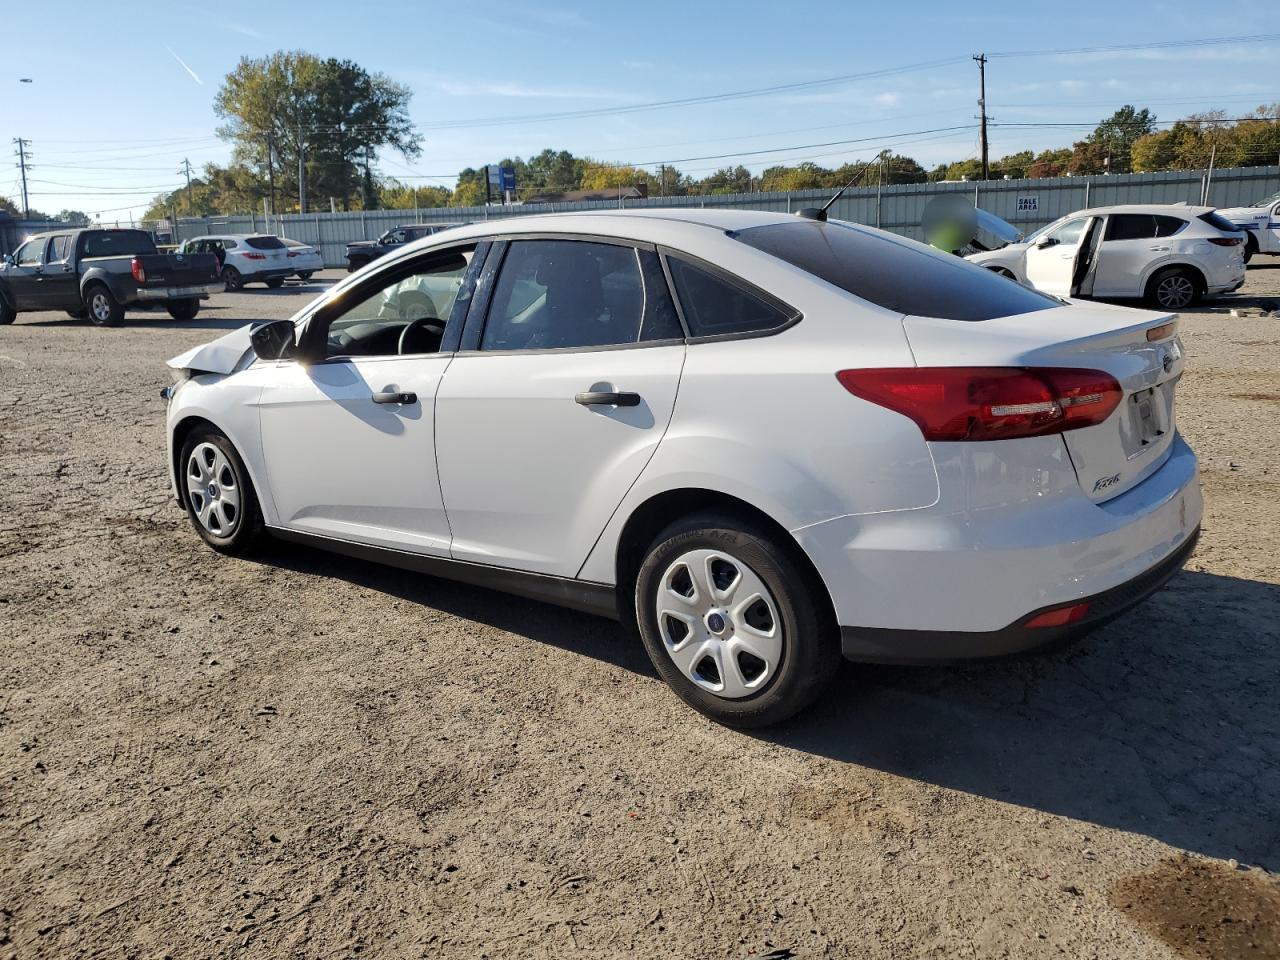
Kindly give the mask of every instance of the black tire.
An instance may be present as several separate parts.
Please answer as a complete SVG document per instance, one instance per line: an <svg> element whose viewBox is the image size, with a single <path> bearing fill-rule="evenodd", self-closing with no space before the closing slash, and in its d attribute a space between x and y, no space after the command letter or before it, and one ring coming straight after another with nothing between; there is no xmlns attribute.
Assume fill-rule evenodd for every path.
<svg viewBox="0 0 1280 960"><path fill-rule="evenodd" d="M284 277L272 277L265 280L266 286L271 289L279 289L284 285L285 279Z"/></svg>
<svg viewBox="0 0 1280 960"><path fill-rule="evenodd" d="M350 273L355 272L359 267L363 266L363 263L358 263L354 260L349 259L347 267L347 272Z"/></svg>
<svg viewBox="0 0 1280 960"><path fill-rule="evenodd" d="M1176 311L1189 308L1199 300L1202 292L1198 278L1186 268L1174 266L1160 270L1147 282L1146 299L1151 306L1163 311Z"/></svg>
<svg viewBox="0 0 1280 960"><path fill-rule="evenodd" d="M198 314L200 307L200 302L198 297L168 302L167 309L172 319L180 321L189 321L194 319Z"/></svg>
<svg viewBox="0 0 1280 960"><path fill-rule="evenodd" d="M178 465L180 495L190 521L203 540L216 551L231 555L244 555L259 546L266 537L258 501L244 463L227 437L217 430L210 428L198 428L187 437L183 444ZM237 491L238 507L224 526L222 518L226 516L225 505L217 520L222 532L209 529L198 515L200 509L192 490L203 486L202 497L210 495L208 484L201 484L194 477L193 457L206 446L216 447L223 454L226 470L230 471L232 483L227 487L225 473L211 478L218 488L213 495L214 499L222 496L228 488Z"/></svg>
<svg viewBox="0 0 1280 960"><path fill-rule="evenodd" d="M87 308L82 307L78 309L66 311L67 316L76 320L82 320L87 319L88 314L87 312Z"/></svg>
<svg viewBox="0 0 1280 960"><path fill-rule="evenodd" d="M828 601L814 575L806 568L794 545L785 544L760 525L731 513L700 512L675 522L659 534L648 550L638 573L635 590L636 620L643 643L659 675L690 706L719 723L738 728L760 728L779 723L813 703L836 674L841 660L839 638ZM732 700L705 689L683 673L668 652L656 607L664 575L682 555L694 550L716 550L745 566L763 582L774 599L782 632L780 661L759 690ZM732 620L727 633L732 639Z"/></svg>
<svg viewBox="0 0 1280 960"><path fill-rule="evenodd" d="M1259 251L1259 246L1256 236L1252 233L1246 231L1246 235L1244 255L1244 261L1247 265Z"/></svg>
<svg viewBox="0 0 1280 960"><path fill-rule="evenodd" d="M106 327L116 326L123 320L125 312L124 306L115 299L106 285L101 283L92 283L85 291L84 296L88 317L94 325Z"/></svg>
<svg viewBox="0 0 1280 960"><path fill-rule="evenodd" d="M296 274L297 278L303 281L309 281L314 274L314 271L301 271Z"/></svg>
<svg viewBox="0 0 1280 960"><path fill-rule="evenodd" d="M12 324L15 320L17 315L15 310L10 306L2 291L0 291L0 325L7 325Z"/></svg>
<svg viewBox="0 0 1280 960"><path fill-rule="evenodd" d="M1017 282L1017 278L1009 269L1002 267L990 267L990 271L998 275Z"/></svg>
<svg viewBox="0 0 1280 960"><path fill-rule="evenodd" d="M237 269L231 266L225 266L221 272L221 278L224 283L226 291L231 292L240 291L243 287L243 280L241 275Z"/></svg>

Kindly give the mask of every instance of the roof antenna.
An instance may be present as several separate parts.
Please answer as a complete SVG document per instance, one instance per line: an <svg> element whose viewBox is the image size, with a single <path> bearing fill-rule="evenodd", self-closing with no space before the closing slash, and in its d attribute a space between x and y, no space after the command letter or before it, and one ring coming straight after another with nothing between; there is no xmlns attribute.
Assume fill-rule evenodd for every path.
<svg viewBox="0 0 1280 960"><path fill-rule="evenodd" d="M871 162L865 162L861 170L846 184L839 189L821 208L811 207L802 208L796 212L796 216L821 222L826 222L828 218L827 211L843 194L847 190L858 182L871 166Z"/></svg>

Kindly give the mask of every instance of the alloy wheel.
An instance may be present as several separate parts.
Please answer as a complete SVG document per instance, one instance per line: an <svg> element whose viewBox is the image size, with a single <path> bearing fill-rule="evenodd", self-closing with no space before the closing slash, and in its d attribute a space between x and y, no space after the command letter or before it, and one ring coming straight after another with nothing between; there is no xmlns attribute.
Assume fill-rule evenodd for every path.
<svg viewBox="0 0 1280 960"><path fill-rule="evenodd" d="M1162 279L1159 283L1156 290L1156 300L1163 309L1181 309L1190 304L1195 294L1195 287L1189 278L1182 274L1173 274Z"/></svg>
<svg viewBox="0 0 1280 960"><path fill-rule="evenodd" d="M106 292L100 290L94 292L90 299L90 309L95 320L101 324L105 324L111 320L112 312L112 308Z"/></svg>
<svg viewBox="0 0 1280 960"><path fill-rule="evenodd" d="M241 498L235 472L224 452L212 443L205 442L198 445L191 452L185 472L188 498L193 512L204 529L216 537L227 538L233 535L239 523L241 514Z"/></svg>
<svg viewBox="0 0 1280 960"><path fill-rule="evenodd" d="M667 653L679 671L698 687L725 699L740 699L763 689L779 670L785 650L782 620L774 597L759 575L740 560L720 550L698 549L684 553L669 565L658 583L656 609L659 632Z"/></svg>

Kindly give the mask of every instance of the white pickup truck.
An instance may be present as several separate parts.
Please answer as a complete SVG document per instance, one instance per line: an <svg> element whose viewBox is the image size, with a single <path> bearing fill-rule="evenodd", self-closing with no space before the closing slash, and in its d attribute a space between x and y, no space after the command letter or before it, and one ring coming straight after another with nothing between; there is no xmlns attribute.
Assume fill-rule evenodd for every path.
<svg viewBox="0 0 1280 960"><path fill-rule="evenodd" d="M1280 191L1245 207L1219 209L1218 214L1247 232L1245 255L1247 263L1256 252L1280 254Z"/></svg>

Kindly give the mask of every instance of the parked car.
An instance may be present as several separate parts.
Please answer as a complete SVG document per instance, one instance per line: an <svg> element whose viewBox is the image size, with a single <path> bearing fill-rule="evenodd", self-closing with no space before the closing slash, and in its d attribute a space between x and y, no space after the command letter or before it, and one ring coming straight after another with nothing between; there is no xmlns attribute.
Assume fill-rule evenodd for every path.
<svg viewBox="0 0 1280 960"><path fill-rule="evenodd" d="M402 225L389 230L373 241L355 241L347 245L346 254L348 265L348 272L353 272L401 245L423 238L460 225L455 223L437 223L431 224Z"/></svg>
<svg viewBox="0 0 1280 960"><path fill-rule="evenodd" d="M1211 208L1180 205L1127 205L1082 210L1063 217L1017 243L966 257L972 262L1050 294L1064 297L1141 298L1160 310L1180 310L1192 305L1200 298L1237 290L1245 281L1244 234Z"/></svg>
<svg viewBox="0 0 1280 960"><path fill-rule="evenodd" d="M1218 209L1218 214L1239 229L1246 231L1245 262L1250 261L1255 253L1280 254L1280 191L1245 207Z"/></svg>
<svg viewBox="0 0 1280 960"><path fill-rule="evenodd" d="M247 283L262 282L272 290L283 286L285 279L295 272L285 244L279 237L267 234L253 235L211 235L187 240L178 249L185 253L213 253L218 257L221 277L227 291L238 291Z"/></svg>
<svg viewBox="0 0 1280 960"><path fill-rule="evenodd" d="M95 325L110 326L119 323L128 309L155 307L166 309L175 320L191 320L198 314L200 301L219 289L216 258L210 255L158 254L151 236L145 231L130 229L77 229L42 233L31 237L0 264L0 324L10 324L21 311L63 310L75 318L88 317Z"/></svg>
<svg viewBox="0 0 1280 960"><path fill-rule="evenodd" d="M323 258L316 248L302 242L282 237L282 241L286 246L288 256L292 263L297 277L304 281L310 280L314 273L324 268Z"/></svg>
<svg viewBox="0 0 1280 960"><path fill-rule="evenodd" d="M761 727L801 710L835 674L838 659L921 663L1022 651L1086 632L1147 597L1180 567L1195 543L1202 511L1196 457L1176 429L1173 397L1185 360L1171 315L1061 302L930 247L870 228L762 212L698 209L534 216L471 225L408 246L337 285L293 318L239 330L172 359L167 418L173 491L206 544L227 554L249 551L265 534L608 615L634 623L658 672L686 702L723 723Z"/></svg>

